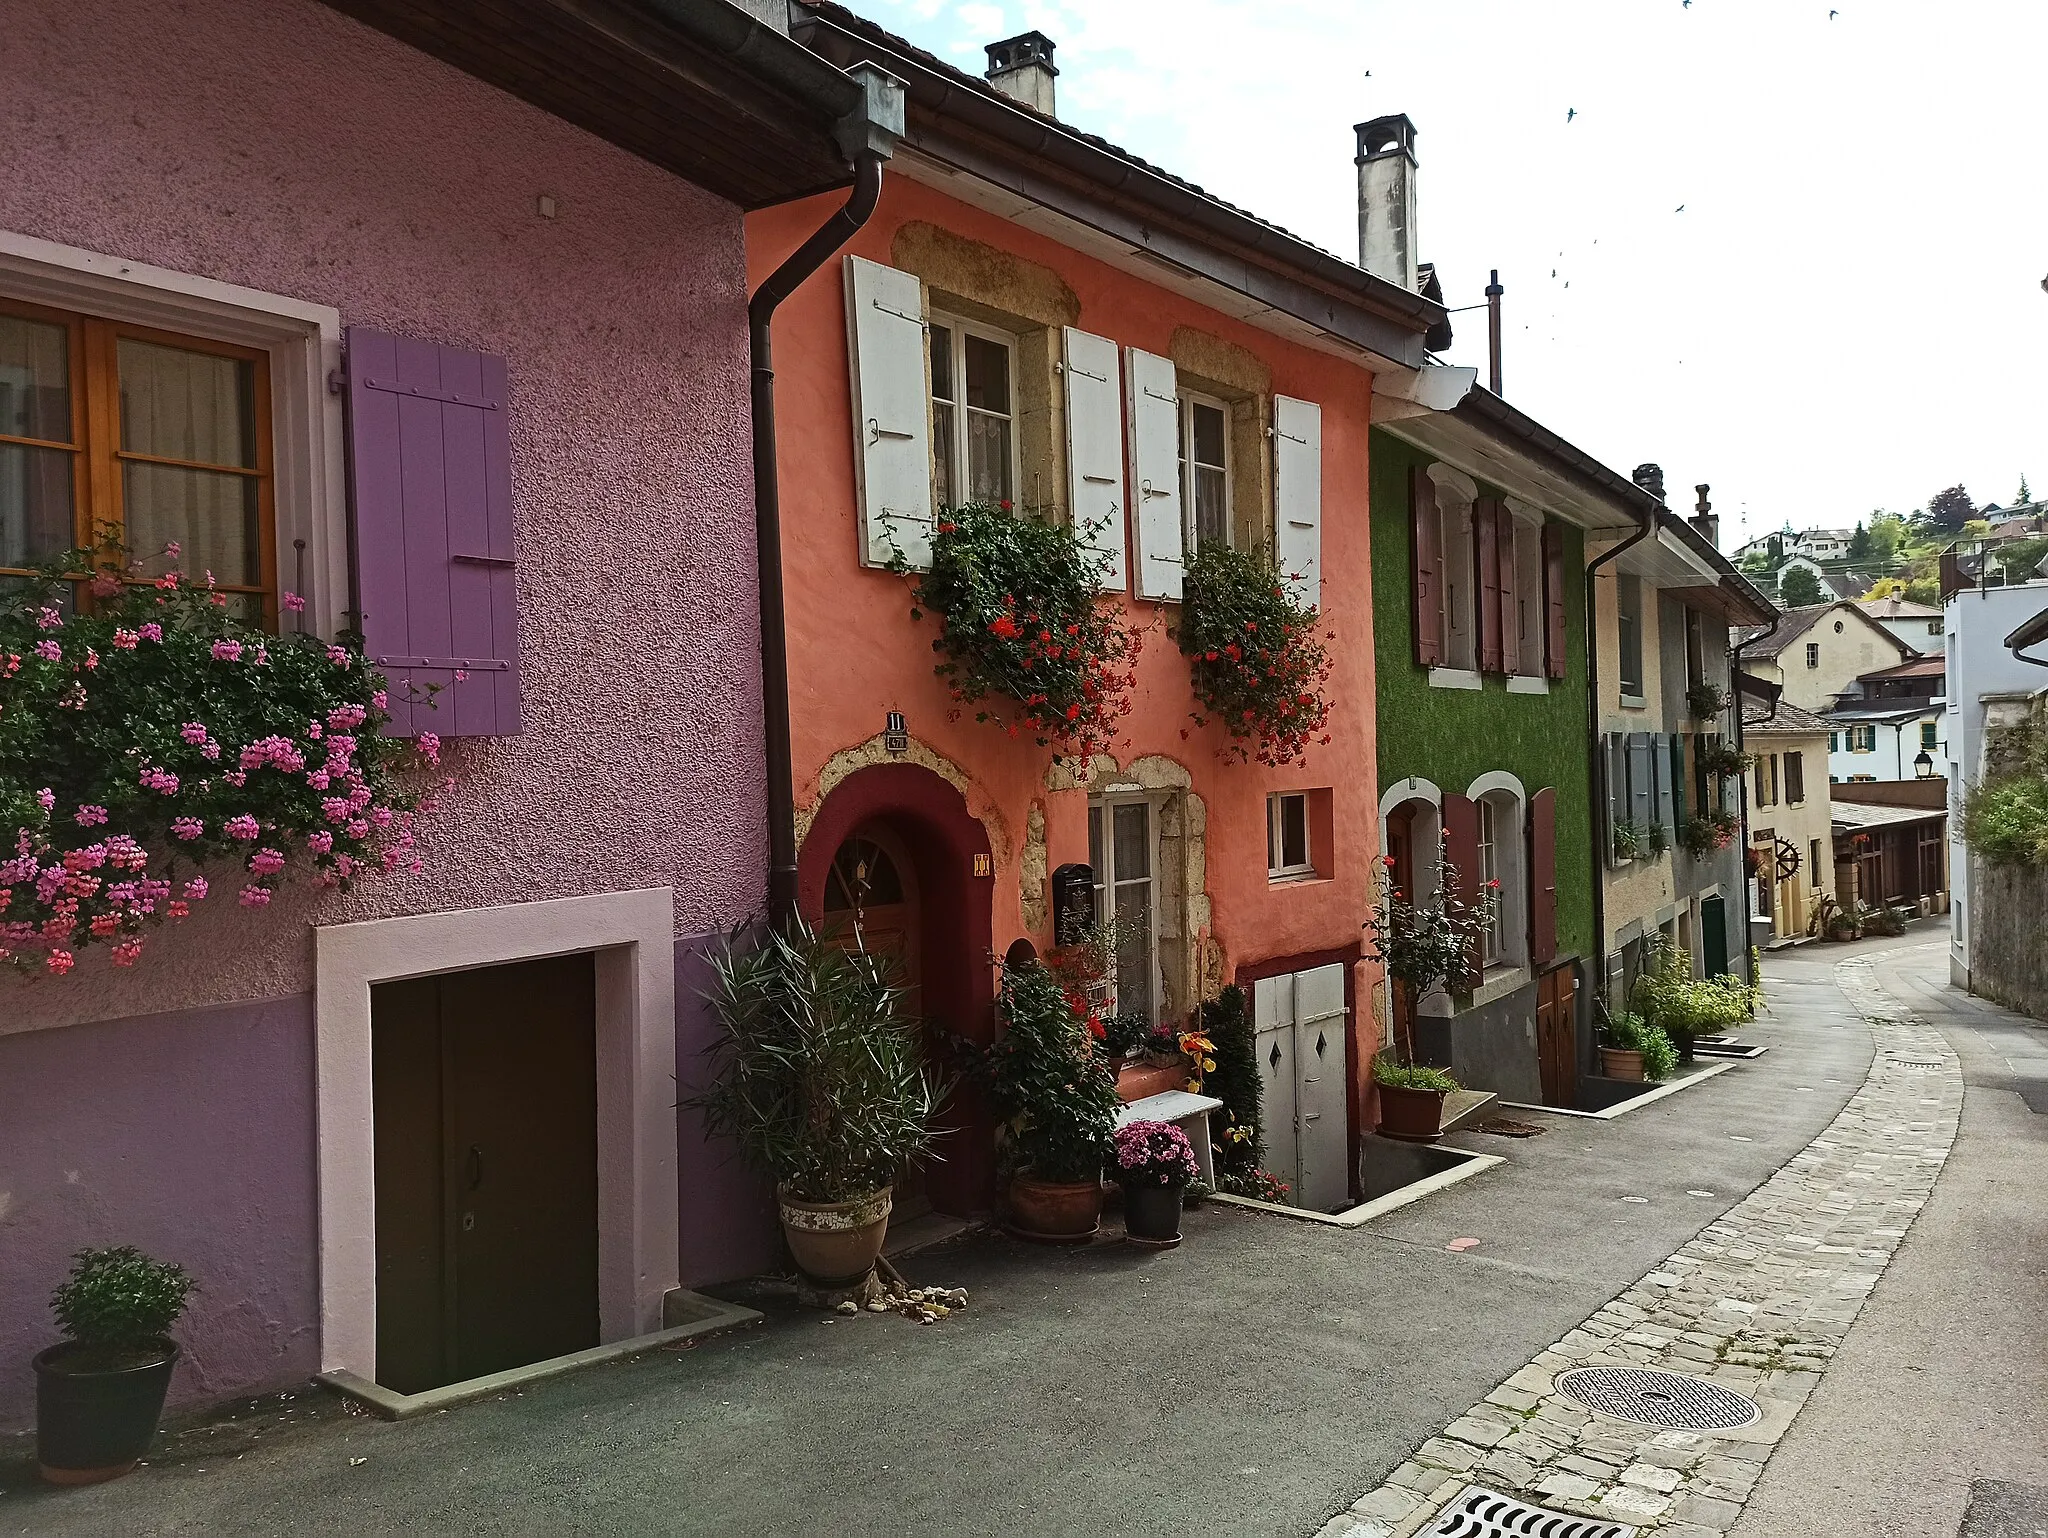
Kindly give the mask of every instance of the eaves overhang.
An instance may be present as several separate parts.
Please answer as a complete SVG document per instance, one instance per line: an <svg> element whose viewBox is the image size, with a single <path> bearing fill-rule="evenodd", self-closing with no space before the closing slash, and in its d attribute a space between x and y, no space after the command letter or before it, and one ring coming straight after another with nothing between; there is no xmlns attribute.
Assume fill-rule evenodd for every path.
<svg viewBox="0 0 2048 1538"><path fill-rule="evenodd" d="M1379 370L1426 366L1425 334L1445 317L1443 306L1385 280L1002 94L826 0L805 0L792 34L841 70L866 62L880 67L907 85L907 125L894 168L905 175L1248 322Z"/></svg>
<svg viewBox="0 0 2048 1538"><path fill-rule="evenodd" d="M1383 414L1375 397L1375 422L1390 434L1525 502L1600 537L1618 540L1636 531L1663 506L1655 497L1487 389L1474 386L1450 410Z"/></svg>
<svg viewBox="0 0 2048 1538"><path fill-rule="evenodd" d="M726 0L325 0L331 7L749 210L849 186L854 173L841 131L864 111L863 86L830 63Z"/></svg>

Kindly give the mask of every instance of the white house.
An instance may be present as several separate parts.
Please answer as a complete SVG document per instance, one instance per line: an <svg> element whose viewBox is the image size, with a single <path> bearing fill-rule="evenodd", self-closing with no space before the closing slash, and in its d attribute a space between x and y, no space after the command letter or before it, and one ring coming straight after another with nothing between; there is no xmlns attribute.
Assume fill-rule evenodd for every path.
<svg viewBox="0 0 2048 1538"><path fill-rule="evenodd" d="M1944 657L1936 654L1860 675L1824 715L1830 729L1829 778L1837 783L1940 778L1946 771L1946 686Z"/></svg>
<svg viewBox="0 0 2048 1538"><path fill-rule="evenodd" d="M1913 602L1895 594L1887 598L1857 602L1860 608L1896 638L1921 653L1939 653L1944 650L1945 626L1943 611L1938 607Z"/></svg>
<svg viewBox="0 0 2048 1538"><path fill-rule="evenodd" d="M1971 972L1972 917L1969 900L1969 860L1960 840L1962 800L1981 775L1985 732L2024 710L2032 695L2048 683L2048 661L2039 660L2048 649L2034 647L2027 657L2017 656L2004 645L2005 637L2048 608L2048 578L2009 586L1973 587L1949 593L1944 606L1948 668L1945 732L1949 755L1952 918L1951 941L1951 980L1967 989Z"/></svg>

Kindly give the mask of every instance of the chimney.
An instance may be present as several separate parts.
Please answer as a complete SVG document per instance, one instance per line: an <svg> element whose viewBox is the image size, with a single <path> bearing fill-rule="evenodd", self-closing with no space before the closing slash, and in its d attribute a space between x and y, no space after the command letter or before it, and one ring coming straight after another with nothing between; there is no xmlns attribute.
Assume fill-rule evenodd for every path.
<svg viewBox="0 0 2048 1538"><path fill-rule="evenodd" d="M986 78L997 91L1049 117L1055 116L1055 81L1058 71L1053 61L1055 44L1041 32L1030 31L986 47L987 63Z"/></svg>
<svg viewBox="0 0 2048 1538"><path fill-rule="evenodd" d="M1412 292L1418 291L1418 265L1416 231L1416 187L1415 126L1405 114L1393 114L1355 125L1360 247L1359 265L1370 273Z"/></svg>
<svg viewBox="0 0 2048 1538"><path fill-rule="evenodd" d="M1710 485L1703 483L1696 486L1697 499L1695 512L1691 521L1696 530L1718 550L1719 546L1719 518L1712 514L1708 493Z"/></svg>
<svg viewBox="0 0 2048 1538"><path fill-rule="evenodd" d="M1662 503L1665 499L1665 487L1663 471L1660 466L1654 463L1645 463L1637 466L1632 475L1632 482Z"/></svg>

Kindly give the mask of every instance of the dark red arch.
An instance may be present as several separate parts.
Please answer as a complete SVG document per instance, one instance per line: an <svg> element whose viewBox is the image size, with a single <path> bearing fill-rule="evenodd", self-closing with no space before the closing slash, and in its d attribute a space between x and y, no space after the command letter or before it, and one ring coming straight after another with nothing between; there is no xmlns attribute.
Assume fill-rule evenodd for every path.
<svg viewBox="0 0 2048 1538"><path fill-rule="evenodd" d="M937 1027L983 1044L993 1039L995 981L992 936L993 859L985 828L970 812L960 791L936 773L917 765L895 763L856 770L827 794L811 824L799 856L799 906L806 920L822 922L826 881L833 857L846 838L870 826L885 826L901 840L914 864L921 904L920 950L924 1006ZM969 1089L953 1096L942 1116L954 1131L942 1140L927 1183L935 1206L959 1215L989 1206L993 1193L993 1125L982 1095Z"/></svg>

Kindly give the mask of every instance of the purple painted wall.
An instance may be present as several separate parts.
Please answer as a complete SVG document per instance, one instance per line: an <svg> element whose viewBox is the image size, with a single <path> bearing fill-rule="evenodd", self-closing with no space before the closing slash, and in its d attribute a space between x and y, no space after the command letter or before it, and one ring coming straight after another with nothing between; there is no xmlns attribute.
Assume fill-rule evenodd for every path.
<svg viewBox="0 0 2048 1538"><path fill-rule="evenodd" d="M785 1261L771 1182L742 1162L733 1143L708 1141L698 1113L678 1107L679 1281L685 1287L708 1285L760 1273ZM722 943L723 935L701 935L679 940L676 952L676 1065L680 1100L702 1089L712 1067L705 1056L720 1032L705 997L713 982L711 958Z"/></svg>
<svg viewBox="0 0 2048 1538"><path fill-rule="evenodd" d="M126 1242L185 1266L202 1284L177 1335L186 1350L171 1390L174 1404L297 1385L319 1368L311 998L301 996L0 1037L0 1430L33 1421L31 1357L59 1337L44 1303L78 1249Z"/></svg>
<svg viewBox="0 0 2048 1538"><path fill-rule="evenodd" d="M213 904L156 940L133 971L112 970L97 950L55 986L0 976L0 1031L308 991L313 957L307 924L660 885L675 887L678 935L724 928L757 907L765 886L742 225L734 206L309 0L9 0L0 57L0 228L339 308L343 321L505 355L509 366L525 728L519 737L454 743L448 758L462 785L424 829L424 875L371 882L344 899L296 889L259 916ZM537 216L541 193L557 199L558 217Z"/></svg>

